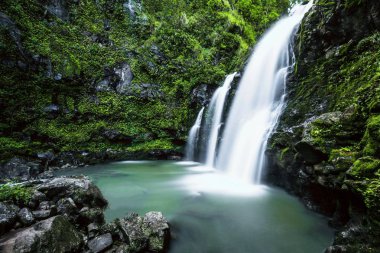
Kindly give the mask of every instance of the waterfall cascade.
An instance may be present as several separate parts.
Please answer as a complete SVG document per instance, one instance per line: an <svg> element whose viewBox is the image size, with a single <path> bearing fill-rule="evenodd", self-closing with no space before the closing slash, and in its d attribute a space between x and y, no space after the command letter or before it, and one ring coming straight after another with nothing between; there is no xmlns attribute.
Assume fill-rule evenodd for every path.
<svg viewBox="0 0 380 253"><path fill-rule="evenodd" d="M189 132L189 135L186 148L186 159L187 161L191 161L195 160L195 155L199 136L199 132L202 120L203 114L205 108L203 107L198 114L197 118L194 125L192 127Z"/></svg>
<svg viewBox="0 0 380 253"><path fill-rule="evenodd" d="M206 160L206 166L213 167L214 165L215 157L218 141L219 136L219 132L222 122L223 110L224 110L226 98L232 82L234 78L237 73L235 73L228 75L225 80L223 86L219 87L215 92L211 100L208 110L208 115L212 115L210 133L208 137L207 149Z"/></svg>
<svg viewBox="0 0 380 253"><path fill-rule="evenodd" d="M294 65L294 56L292 48L292 42L293 36L304 15L314 3L310 1L307 5L296 5L291 11L289 16L281 19L270 29L266 32L256 46L240 81L230 109L223 133L222 140L218 149L219 128L221 124L223 110L226 96L231 83L236 73L228 76L223 86L216 90L209 107L207 115L212 121L211 128L207 137L208 141L206 157L206 165L214 167L242 180L259 184L262 174L262 170L265 165L265 150L268 138L276 124L284 105L286 77L289 71Z"/></svg>

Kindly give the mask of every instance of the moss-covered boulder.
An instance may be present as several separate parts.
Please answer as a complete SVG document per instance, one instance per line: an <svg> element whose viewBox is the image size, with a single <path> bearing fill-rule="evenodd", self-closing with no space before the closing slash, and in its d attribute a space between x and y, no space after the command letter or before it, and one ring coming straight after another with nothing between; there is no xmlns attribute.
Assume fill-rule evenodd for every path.
<svg viewBox="0 0 380 253"><path fill-rule="evenodd" d="M17 232L10 236L0 244L2 252L61 252L75 252L79 250L83 243L83 235L80 234L68 220L65 216L55 216L39 222L32 226Z"/></svg>

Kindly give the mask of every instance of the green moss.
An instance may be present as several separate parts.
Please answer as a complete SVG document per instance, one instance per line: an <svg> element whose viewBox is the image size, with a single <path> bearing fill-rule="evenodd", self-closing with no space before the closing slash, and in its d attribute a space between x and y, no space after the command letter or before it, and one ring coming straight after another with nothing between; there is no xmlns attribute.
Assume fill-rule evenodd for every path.
<svg viewBox="0 0 380 253"><path fill-rule="evenodd" d="M329 162L331 162L337 170L342 171L347 171L351 167L355 160L358 154L357 149L353 147L342 147L344 148L336 149L332 149L329 156Z"/></svg>
<svg viewBox="0 0 380 253"><path fill-rule="evenodd" d="M26 53L40 59L41 63L25 70L14 66L0 65L0 100L5 102L1 104L0 116L4 121L0 128L10 138L17 132L32 139L22 147L17 147L14 143L3 148L51 149L57 152L68 150L103 150L110 149L125 150L128 146L105 139L100 133L105 129L112 129L134 139L133 145L151 146L153 140L168 147L166 140L173 140L174 144L185 140L189 126L193 121L199 105L195 105L189 96L194 88L202 84L215 88L223 80L226 74L241 68L258 36L289 7L287 0L246 1L203 1L191 2L183 0L176 1L166 0L161 1L143 0L141 9L136 8L135 16L129 15L121 0L98 0L68 1L66 5L69 15L69 20L62 20L47 12L44 0L5 0L0 2L0 9L14 21L21 32L23 49ZM109 92L96 92L94 86L105 77L105 73L121 64L128 63L134 75L133 84L149 83L158 84L164 96L158 99L141 99L137 96L127 96ZM5 38L0 44L1 55L12 62L25 62L8 31L2 27L0 35ZM59 105L59 111L53 114L44 112L44 108L51 104ZM58 74L63 75L61 80L53 79ZM31 142L40 143L39 147L31 146ZM106 21L110 24L108 29L103 28ZM111 82L117 82L117 78L113 76ZM51 66L51 74L47 71Z"/></svg>
<svg viewBox="0 0 380 253"><path fill-rule="evenodd" d="M126 149L131 152L139 152L143 151L146 152L156 150L171 150L175 149L175 148L171 142L170 140L154 140L154 141L138 144L135 145Z"/></svg>
<svg viewBox="0 0 380 253"><path fill-rule="evenodd" d="M284 157L289 150L289 147L287 147L281 150L280 158L280 162L281 161L285 158Z"/></svg>
<svg viewBox="0 0 380 253"><path fill-rule="evenodd" d="M380 160L372 158L373 157L363 157L355 161L353 165L348 172L349 175L356 178L360 179L361 178L371 178L375 177L375 173L379 171L380 169Z"/></svg>
<svg viewBox="0 0 380 253"><path fill-rule="evenodd" d="M364 192L365 202L366 206L370 209L376 211L378 216L380 213L380 204L378 200L380 193L380 180L378 179L370 182L367 186Z"/></svg>

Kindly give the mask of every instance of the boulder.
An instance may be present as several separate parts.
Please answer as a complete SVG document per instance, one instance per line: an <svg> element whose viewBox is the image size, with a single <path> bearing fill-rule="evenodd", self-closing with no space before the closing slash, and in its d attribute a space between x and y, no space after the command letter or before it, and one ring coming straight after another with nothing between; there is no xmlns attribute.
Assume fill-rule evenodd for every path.
<svg viewBox="0 0 380 253"><path fill-rule="evenodd" d="M77 207L73 200L69 197L70 198L66 198L60 199L57 203L57 209L58 213L63 215L64 214L70 215L74 214L78 211L77 208Z"/></svg>
<svg viewBox="0 0 380 253"><path fill-rule="evenodd" d="M191 101L192 103L196 103L203 106L207 105L212 95L212 93L207 84L202 84L198 86L191 91Z"/></svg>
<svg viewBox="0 0 380 253"><path fill-rule="evenodd" d="M169 226L166 220L160 212L149 212L143 218L134 213L120 220L117 224L123 235L124 242L128 243L130 252L138 252L142 251L157 252L163 252L167 247L170 234L169 231Z"/></svg>
<svg viewBox="0 0 380 253"><path fill-rule="evenodd" d="M86 226L91 223L95 223L100 224L104 223L104 217L103 210L99 208L92 208L90 209L86 207L81 210L80 209L78 220L77 218L77 223L83 226Z"/></svg>
<svg viewBox="0 0 380 253"><path fill-rule="evenodd" d="M52 210L36 210L38 211L33 211L32 213L35 219L40 220L46 219L50 217L52 212L50 211Z"/></svg>
<svg viewBox="0 0 380 253"><path fill-rule="evenodd" d="M40 172L40 168L38 164L28 162L20 158L14 157L9 162L4 165L0 167L0 181L3 180L18 180L25 181L37 176Z"/></svg>
<svg viewBox="0 0 380 253"><path fill-rule="evenodd" d="M96 237L88 242L87 244L89 249L94 253L102 252L103 251L111 246L113 242L112 237L110 233L108 233Z"/></svg>
<svg viewBox="0 0 380 253"><path fill-rule="evenodd" d="M116 91L121 94L125 93L126 89L127 91L133 79L133 74L130 66L126 63L123 63L118 66L119 67L114 68L114 72L118 77L119 81L115 86Z"/></svg>
<svg viewBox="0 0 380 253"><path fill-rule="evenodd" d="M34 223L35 221L35 219L33 213L27 208L22 208L18 213L18 215L19 219L24 226L28 226Z"/></svg>
<svg viewBox="0 0 380 253"><path fill-rule="evenodd" d="M48 12L52 15L65 21L67 21L69 18L68 5L66 4L70 1L64 0L49 0L47 5L46 7Z"/></svg>
<svg viewBox="0 0 380 253"><path fill-rule="evenodd" d="M169 226L167 221L161 212L148 212L143 218L143 229L145 234L148 235L148 247L149 251L160 252L164 251L167 246L170 237Z"/></svg>
<svg viewBox="0 0 380 253"><path fill-rule="evenodd" d="M74 252L78 251L83 243L83 236L70 223L66 217L62 216L55 216L43 221L38 222L33 226L23 229L17 231L0 240L0 251L5 253L9 252L21 252L25 253L30 252L38 252L42 253L55 252Z"/></svg>
<svg viewBox="0 0 380 253"><path fill-rule="evenodd" d="M142 251L146 249L148 245L148 237L144 233L142 225L143 225L143 218L138 215L139 214L133 213L128 216L120 220L118 225L124 236L125 243L129 243L131 250L131 252L138 252Z"/></svg>
<svg viewBox="0 0 380 253"><path fill-rule="evenodd" d="M8 32L11 38L16 45L18 50L22 56L25 56L26 54L22 45L21 38L21 33L19 29L16 26L15 22L14 22L6 15L2 12L0 12L0 27L5 28Z"/></svg>
<svg viewBox="0 0 380 253"><path fill-rule="evenodd" d="M11 205L0 202L0 235L4 234L5 233L11 229L16 222L19 209L17 206L13 205Z"/></svg>
<svg viewBox="0 0 380 253"><path fill-rule="evenodd" d="M60 177L50 180L46 180L41 184L36 187L38 191L43 192L50 200L57 201L62 198L71 198L77 206L79 208L86 205L90 207L99 207L103 208L107 206L107 202L98 188L94 185L91 182L87 177Z"/></svg>

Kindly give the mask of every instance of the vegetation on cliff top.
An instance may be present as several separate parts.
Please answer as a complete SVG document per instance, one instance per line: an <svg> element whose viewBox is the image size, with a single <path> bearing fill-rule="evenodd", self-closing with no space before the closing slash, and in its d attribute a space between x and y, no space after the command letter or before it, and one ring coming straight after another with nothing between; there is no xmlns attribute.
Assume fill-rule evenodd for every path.
<svg viewBox="0 0 380 253"><path fill-rule="evenodd" d="M109 149L120 150L148 151L156 148L174 150L183 145L188 127L194 117L194 112L202 105L192 97L195 88L203 84L211 91L221 82L226 74L241 68L257 38L269 24L286 11L288 0L239 1L215 0L188 2L184 0L142 1L103 0L60 1L38 0L5 0L0 2L0 11L6 15L0 24L0 52L1 56L0 75L1 118L0 133L1 159L7 159L13 155L32 155L39 150L51 150L57 152L68 150L83 150L97 152ZM116 91L115 84L122 78L115 74L115 68L125 63L130 66L133 78L131 85L155 84L162 95L158 97L139 96L139 92L125 94ZM97 84L106 79L110 84L106 91L97 90ZM119 141L105 137L104 133L110 130L117 134ZM162 148L157 143L165 143Z"/></svg>

